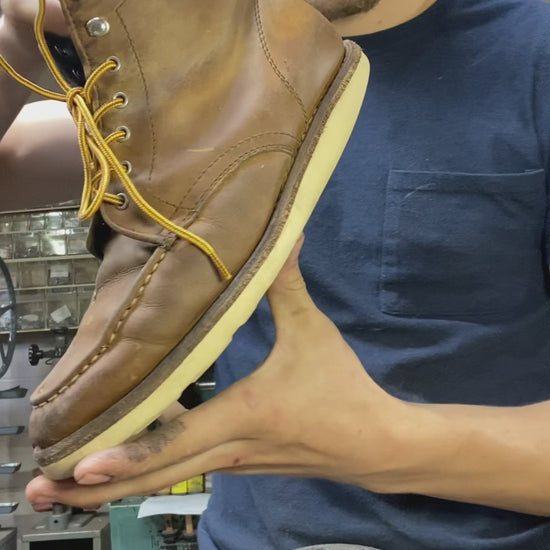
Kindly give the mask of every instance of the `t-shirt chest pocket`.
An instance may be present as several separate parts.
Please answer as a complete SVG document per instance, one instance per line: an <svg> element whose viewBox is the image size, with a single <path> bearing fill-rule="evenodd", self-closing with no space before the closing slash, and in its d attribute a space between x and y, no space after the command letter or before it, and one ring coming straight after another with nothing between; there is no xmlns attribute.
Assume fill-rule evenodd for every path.
<svg viewBox="0 0 550 550"><path fill-rule="evenodd" d="M390 172L386 200L381 269L380 302L382 311L394 315L444 317L479 315L512 314L523 309L544 295L542 243L546 206L545 173L541 170L517 174L476 174L394 171Z"/></svg>

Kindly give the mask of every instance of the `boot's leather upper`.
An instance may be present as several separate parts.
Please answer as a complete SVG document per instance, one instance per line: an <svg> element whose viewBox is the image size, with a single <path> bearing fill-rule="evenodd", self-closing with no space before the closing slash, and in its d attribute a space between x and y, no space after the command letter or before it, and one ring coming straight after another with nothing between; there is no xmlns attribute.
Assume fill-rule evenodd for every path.
<svg viewBox="0 0 550 550"><path fill-rule="evenodd" d="M133 183L150 206L167 218L209 242L233 275L238 273L260 239L317 106L339 68L344 52L342 43L330 24L302 0L94 0L61 0L72 29L72 38L87 75L112 56L120 66L102 76L94 88L93 104L96 109L121 92L127 99L127 106L112 110L101 119L101 133L107 135L122 127L129 129L129 139L111 144L119 160L129 163ZM93 300L68 351L32 396L31 436L35 445L47 448L99 415L143 380L196 323L228 284L206 255L184 239L178 238L148 217L130 200L123 208L104 203L94 221L90 237L91 247L102 259ZM97 16L109 24L108 34L91 37L86 24ZM114 195L125 191L114 178L108 191Z"/></svg>

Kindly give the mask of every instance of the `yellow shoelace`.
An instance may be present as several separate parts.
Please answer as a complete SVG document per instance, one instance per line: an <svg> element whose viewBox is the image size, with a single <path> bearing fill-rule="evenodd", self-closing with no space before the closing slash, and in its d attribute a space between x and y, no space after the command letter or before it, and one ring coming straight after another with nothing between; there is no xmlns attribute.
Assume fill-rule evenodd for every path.
<svg viewBox="0 0 550 550"><path fill-rule="evenodd" d="M227 281L232 277L230 273L211 245L199 236L175 224L151 207L139 193L130 178L124 163L120 162L109 146L112 142L127 138L126 131L120 129L104 138L98 127L98 123L104 115L113 109L124 105L125 101L123 97L116 97L92 113L92 91L99 78L108 71L118 69L118 62L114 59L109 59L92 72L83 87L72 87L67 83L56 65L47 45L43 29L45 10L45 0L39 0L39 9L35 22L34 29L40 50L51 72L59 84L64 93L58 93L47 90L35 84L16 72L10 64L0 55L0 66L14 79L32 91L48 99L66 102L77 128L79 145L84 167L84 183L79 217L84 220L91 218L99 209L102 201L121 207L126 203L124 197L106 192L113 173L119 179L130 198L142 212L169 231L186 240L204 252L211 260L222 277Z"/></svg>

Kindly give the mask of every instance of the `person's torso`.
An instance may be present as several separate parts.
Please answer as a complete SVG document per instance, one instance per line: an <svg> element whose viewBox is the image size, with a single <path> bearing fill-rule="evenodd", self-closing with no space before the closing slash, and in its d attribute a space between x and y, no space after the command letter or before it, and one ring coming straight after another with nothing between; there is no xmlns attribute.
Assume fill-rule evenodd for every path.
<svg viewBox="0 0 550 550"><path fill-rule="evenodd" d="M550 41L542 39L550 25L550 6L536 0L440 0L422 16L399 28L357 39L372 61L372 75L366 101L350 143L307 227L301 263L308 288L317 304L337 325L372 377L392 395L411 401L512 406L550 399L550 348L545 246L546 190L550 135L550 107L544 105L544 82L550 85ZM550 543L550 522L545 519L411 495L379 495L329 482L272 477L238 478L216 476L211 504L201 524L201 550L284 550L327 542L371 545L386 550L513 550L546 548ZM274 339L269 308L264 301L248 324L243 327L217 365L217 380L220 390L251 372L267 355Z"/></svg>

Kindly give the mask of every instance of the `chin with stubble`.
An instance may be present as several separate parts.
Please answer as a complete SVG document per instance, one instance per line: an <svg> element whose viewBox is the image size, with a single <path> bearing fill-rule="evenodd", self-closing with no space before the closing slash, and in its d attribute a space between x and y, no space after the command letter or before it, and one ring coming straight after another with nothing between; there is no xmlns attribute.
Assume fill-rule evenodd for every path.
<svg viewBox="0 0 550 550"><path fill-rule="evenodd" d="M378 4L381 0L305 0L322 13L328 20L334 20L359 14L359 13L368 12Z"/></svg>

